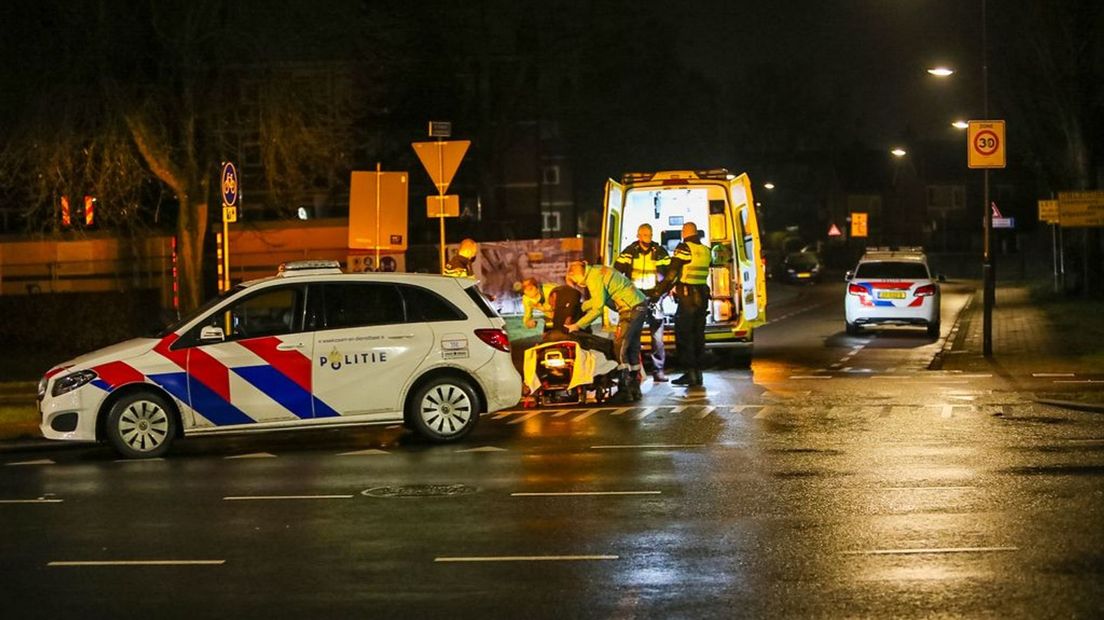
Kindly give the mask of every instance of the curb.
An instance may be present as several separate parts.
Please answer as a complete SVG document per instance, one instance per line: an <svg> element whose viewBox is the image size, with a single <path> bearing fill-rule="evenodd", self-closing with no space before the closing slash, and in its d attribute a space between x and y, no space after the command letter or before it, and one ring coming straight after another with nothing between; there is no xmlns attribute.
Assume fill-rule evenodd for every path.
<svg viewBox="0 0 1104 620"><path fill-rule="evenodd" d="M27 438L23 439L0 440L0 454L26 452L36 451L55 450L59 448L63 448L69 445L84 445L76 443L53 441L42 438Z"/></svg>
<svg viewBox="0 0 1104 620"><path fill-rule="evenodd" d="M1073 410L1097 413L1104 413L1104 403L1088 403L1082 402L1051 399L1044 399L1036 398L1035 402L1043 404Z"/></svg>
<svg viewBox="0 0 1104 620"><path fill-rule="evenodd" d="M942 370L944 363L945 357L949 352L953 350L955 344L959 339L960 332L964 339L966 330L962 330L964 320L970 311L977 294L976 289L968 298L959 311L952 326L947 335L940 350L935 354L927 367L928 370Z"/></svg>

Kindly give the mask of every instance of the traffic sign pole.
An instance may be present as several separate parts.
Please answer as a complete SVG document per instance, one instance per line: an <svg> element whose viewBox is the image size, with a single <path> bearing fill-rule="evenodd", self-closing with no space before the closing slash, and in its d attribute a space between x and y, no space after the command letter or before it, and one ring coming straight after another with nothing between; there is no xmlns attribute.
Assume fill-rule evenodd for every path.
<svg viewBox="0 0 1104 620"><path fill-rule="evenodd" d="M439 191L440 201L440 208L438 217L439 221L440 235L440 246L439 250L440 268L442 274L445 273L446 262L445 255L446 238L445 225L444 197L446 189L444 183L438 183L437 186ZM439 138L437 142L438 146L438 160L439 164L438 169L439 179L444 179L444 142Z"/></svg>

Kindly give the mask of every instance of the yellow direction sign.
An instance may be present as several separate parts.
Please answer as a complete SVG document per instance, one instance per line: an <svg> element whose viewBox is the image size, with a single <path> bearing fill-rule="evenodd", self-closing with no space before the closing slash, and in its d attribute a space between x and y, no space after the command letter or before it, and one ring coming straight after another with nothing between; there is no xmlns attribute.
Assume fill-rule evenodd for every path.
<svg viewBox="0 0 1104 620"><path fill-rule="evenodd" d="M222 209L222 221L225 223L235 223L238 218L237 207L229 205L224 205Z"/></svg>
<svg viewBox="0 0 1104 620"><path fill-rule="evenodd" d="M967 138L968 168L1006 168L1005 121L1001 120L970 120L968 124Z"/></svg>
<svg viewBox="0 0 1104 620"><path fill-rule="evenodd" d="M470 145L470 140L460 140L456 141L416 142L411 144L426 170L438 188L440 194L444 194L452 180L461 161Z"/></svg>
<svg viewBox="0 0 1104 620"><path fill-rule="evenodd" d="M1059 223L1059 200L1038 200L1038 217L1039 221L1047 223L1055 224Z"/></svg>
<svg viewBox="0 0 1104 620"><path fill-rule="evenodd" d="M868 214L864 212L851 212L851 237L868 237Z"/></svg>
<svg viewBox="0 0 1104 620"><path fill-rule="evenodd" d="M1058 196L1059 210L1059 223L1063 228L1074 227L1104 227L1104 191L1074 191L1072 192L1059 192Z"/></svg>

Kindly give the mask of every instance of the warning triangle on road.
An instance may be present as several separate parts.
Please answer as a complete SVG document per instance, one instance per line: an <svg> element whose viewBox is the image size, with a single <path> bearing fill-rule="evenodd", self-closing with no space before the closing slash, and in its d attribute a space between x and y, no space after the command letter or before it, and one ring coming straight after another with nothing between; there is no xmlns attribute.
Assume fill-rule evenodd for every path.
<svg viewBox="0 0 1104 620"><path fill-rule="evenodd" d="M427 172L438 188L441 194L445 193L459 166L470 144L470 140L460 140L456 141L416 142L411 144Z"/></svg>
<svg viewBox="0 0 1104 620"><path fill-rule="evenodd" d="M830 237L837 237L842 236L841 230L833 223L832 223L828 231L827 235Z"/></svg>

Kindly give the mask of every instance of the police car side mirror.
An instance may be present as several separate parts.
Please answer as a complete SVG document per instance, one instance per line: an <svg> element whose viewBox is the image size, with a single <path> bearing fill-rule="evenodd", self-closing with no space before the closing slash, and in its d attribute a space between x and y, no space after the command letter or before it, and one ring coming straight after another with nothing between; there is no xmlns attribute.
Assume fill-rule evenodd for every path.
<svg viewBox="0 0 1104 620"><path fill-rule="evenodd" d="M203 326L200 332L199 339L202 342L221 342L225 340L225 335L223 329L218 326Z"/></svg>
<svg viewBox="0 0 1104 620"><path fill-rule="evenodd" d="M853 272L848 270L845 274L844 279L845 281L849 281L851 280L853 276Z"/></svg>

